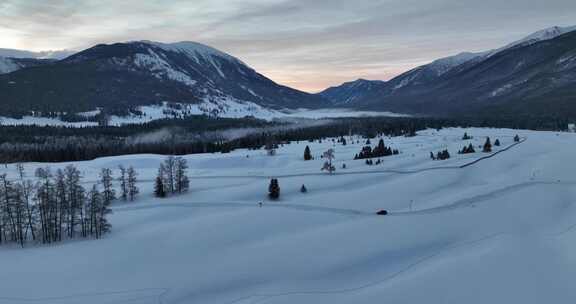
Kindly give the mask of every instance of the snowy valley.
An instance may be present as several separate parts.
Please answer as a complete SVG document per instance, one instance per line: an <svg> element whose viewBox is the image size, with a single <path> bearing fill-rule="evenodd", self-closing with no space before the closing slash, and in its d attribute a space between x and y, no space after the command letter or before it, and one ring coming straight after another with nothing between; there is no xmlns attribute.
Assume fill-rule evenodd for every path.
<svg viewBox="0 0 576 304"><path fill-rule="evenodd" d="M236 150L226 154L198 154L185 156L189 166L190 190L187 194L161 199L153 197L154 176L164 156L150 154L109 157L75 163L87 183L95 182L101 168L112 168L116 177L118 165L133 166L139 174L140 196L135 202L114 202L111 233L98 240L74 240L52 245L0 248L1 303L213 303L422 303L426 302L447 303L572 303L576 296L570 280L575 274L576 181L571 160L575 149L576 135L571 133L480 128L423 129L414 137L382 137L386 145L399 150L401 154L381 158L382 164L370 166L354 157L366 144L366 138L345 135L346 145L330 138L313 142L303 141L280 145L273 157L263 150ZM319 156L330 147L335 150L334 175L319 171L324 160ZM70 163L24 163L26 175L32 176L38 167L63 168ZM267 199L270 178L278 178L280 189L280 200ZM428 154L446 149L453 155L447 161L431 160ZM487 137L500 142L491 153L479 152ZM0 168L10 178L18 177L14 164ZM458 150L471 143L477 153L457 154ZM304 161L302 156L307 145L314 160ZM375 215L381 209L389 211L387 216ZM379 141L379 137L370 139L373 147ZM463 141L464 132L473 137ZM307 193L299 192L304 183Z"/></svg>

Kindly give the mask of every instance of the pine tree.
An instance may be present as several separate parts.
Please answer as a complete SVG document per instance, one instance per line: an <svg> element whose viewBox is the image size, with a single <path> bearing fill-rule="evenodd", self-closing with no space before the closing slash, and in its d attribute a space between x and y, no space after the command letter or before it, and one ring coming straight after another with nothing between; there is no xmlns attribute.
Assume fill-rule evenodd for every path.
<svg viewBox="0 0 576 304"><path fill-rule="evenodd" d="M520 137L517 135L515 135L514 138L514 142L520 142Z"/></svg>
<svg viewBox="0 0 576 304"><path fill-rule="evenodd" d="M501 145L499 139L496 139L494 143L494 146L500 146Z"/></svg>
<svg viewBox="0 0 576 304"><path fill-rule="evenodd" d="M279 199L280 195L280 190L279 183L277 179L271 179L270 184L268 190L269 194L268 195L270 199L274 200Z"/></svg>
<svg viewBox="0 0 576 304"><path fill-rule="evenodd" d="M490 153L492 151L492 147L491 142L489 136L488 138L487 136L486 141L483 147L483 152L488 153Z"/></svg>
<svg viewBox="0 0 576 304"><path fill-rule="evenodd" d="M307 161L312 159L311 151L310 150L309 146L306 146L304 152L304 160Z"/></svg>
<svg viewBox="0 0 576 304"><path fill-rule="evenodd" d="M300 190L301 193L307 193L307 189L303 183Z"/></svg>

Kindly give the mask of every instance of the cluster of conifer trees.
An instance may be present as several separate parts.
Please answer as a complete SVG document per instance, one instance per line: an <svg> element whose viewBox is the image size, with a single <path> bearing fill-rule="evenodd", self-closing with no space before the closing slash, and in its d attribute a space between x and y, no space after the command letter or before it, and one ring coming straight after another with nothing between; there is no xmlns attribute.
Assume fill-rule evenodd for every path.
<svg viewBox="0 0 576 304"><path fill-rule="evenodd" d="M364 159L384 157L399 154L399 151L386 146L384 142L381 138L377 146L373 148L369 145L370 143L368 139L367 146L363 147L361 152L355 155L354 159Z"/></svg>
<svg viewBox="0 0 576 304"><path fill-rule="evenodd" d="M33 179L27 178L23 164L16 164L18 177L12 180L5 174L0 175L0 244L16 243L23 247L27 243L31 242L52 243L68 239L83 238L99 238L104 234L110 231L111 226L107 219L107 215L111 213L110 203L117 198L111 169L104 168L100 171L99 180L88 190L83 186L81 173L73 164L53 172L49 167L36 169ZM121 175L119 179L121 186L121 198L125 200L133 200L138 192L136 174L133 168L125 169L121 166Z"/></svg>
<svg viewBox="0 0 576 304"><path fill-rule="evenodd" d="M436 153L436 156L434 153L430 152L430 158L433 160L446 160L450 158L450 154L447 149L440 151Z"/></svg>

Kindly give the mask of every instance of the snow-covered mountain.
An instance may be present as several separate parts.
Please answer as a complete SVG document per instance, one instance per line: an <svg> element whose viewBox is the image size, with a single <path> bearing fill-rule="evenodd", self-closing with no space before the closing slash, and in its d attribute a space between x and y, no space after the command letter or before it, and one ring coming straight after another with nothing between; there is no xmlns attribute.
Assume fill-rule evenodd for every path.
<svg viewBox="0 0 576 304"><path fill-rule="evenodd" d="M501 48L494 50L489 53L491 55L512 48L517 47L526 46L542 41L553 39L561 35L565 34L569 32L576 31L576 26L561 27L557 26L554 26L549 28L544 29L531 34L521 39L511 43Z"/></svg>
<svg viewBox="0 0 576 304"><path fill-rule="evenodd" d="M0 90L5 89L10 93L3 97L3 105L19 108L23 112L33 110L39 111L80 112L93 110L98 107L116 113L127 113L135 107L166 102L189 104L214 104L221 112L226 111L226 102L270 109L295 108L314 108L329 105L324 98L289 88L278 84L260 74L237 58L208 46L193 42L182 42L169 44L147 41L136 41L109 45L101 44L70 56L52 65L34 69L26 69L0 77ZM206 105L206 108L214 112L214 107ZM34 83L34 89L30 91L30 83Z"/></svg>
<svg viewBox="0 0 576 304"><path fill-rule="evenodd" d="M44 51L36 52L24 50L12 49L0 48L0 57L20 58L43 59L51 59L60 60L65 58L75 53L74 51L70 50L66 50Z"/></svg>
<svg viewBox="0 0 576 304"><path fill-rule="evenodd" d="M576 35L576 26L572 27L552 27L534 33L500 48L483 52L471 53L462 53L457 55L439 59L404 73L384 83L377 85L375 89L355 92L355 97L349 105L364 109L379 109L400 112L405 111L421 113L429 113L449 111L457 107L461 108L468 103L474 103L474 108L490 104L479 101L507 99L512 101L518 98L522 99L529 98L533 101L544 94L553 100L557 98L547 94L554 92L565 96L571 96L567 88L576 83L571 64L572 60L572 41ZM332 89L330 95L323 95L335 102L334 97L347 93L344 85L340 90ZM528 82L537 80L538 84L534 82L530 88ZM522 110L530 111L531 107L526 107ZM563 89L557 92L553 88L560 89L560 85ZM517 93L514 99L509 94ZM576 107L563 105L562 107L575 108ZM561 61L562 67L558 67Z"/></svg>
<svg viewBox="0 0 576 304"><path fill-rule="evenodd" d="M357 81L347 82L339 86L329 88L319 93L319 95L331 101L332 105L340 106L353 105L356 100L385 84L385 81L373 80L358 79Z"/></svg>
<svg viewBox="0 0 576 304"><path fill-rule="evenodd" d="M426 81L414 82L402 87L389 86L366 97L357 104L360 108L427 114L464 114L468 115L484 113L490 115L537 115L572 116L576 115L576 54L576 30L556 37L539 41L529 40L481 58L476 58L455 67L436 78L431 77ZM409 75L419 75L415 70L386 83L397 83Z"/></svg>
<svg viewBox="0 0 576 304"><path fill-rule="evenodd" d="M24 68L29 67L48 64L55 61L48 59L43 59L21 58L16 58L4 57L0 56L0 74L5 74L13 72Z"/></svg>

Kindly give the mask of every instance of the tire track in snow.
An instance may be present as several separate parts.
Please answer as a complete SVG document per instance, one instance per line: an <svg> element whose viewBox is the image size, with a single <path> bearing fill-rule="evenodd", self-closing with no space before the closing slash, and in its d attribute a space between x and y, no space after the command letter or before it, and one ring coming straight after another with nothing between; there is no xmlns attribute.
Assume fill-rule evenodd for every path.
<svg viewBox="0 0 576 304"><path fill-rule="evenodd" d="M409 264L405 267L381 279L370 282L360 285L352 287L337 289L315 290L307 290L272 293L256 293L241 297L226 303L227 304L231 304L248 303L246 304L262 303L272 299L289 296L308 295L334 295L351 293L363 290L375 286L383 284L403 274L428 261L449 251L463 247L475 245L488 240L494 239L504 234L502 233L495 233L493 234L476 239L450 244L439 250L428 255L424 256Z"/></svg>
<svg viewBox="0 0 576 304"><path fill-rule="evenodd" d="M486 193L480 194L472 197L461 199L451 203L435 207L425 209L410 211L402 211L396 212L392 211L388 214L391 216L396 216L419 215L437 213L456 209L474 205L475 204L493 199L505 194L512 193L521 190L537 186L572 186L576 185L576 182L568 181L563 182L561 181L557 182L543 181L531 181L527 182L511 185Z"/></svg>
<svg viewBox="0 0 576 304"><path fill-rule="evenodd" d="M140 293L152 292L156 292L159 294L155 294L146 296L138 296L133 298L108 302L100 302L103 303L120 303L144 299L152 299L159 304L164 304L164 296L172 289L168 288L141 288L143 289L122 290L103 292L81 293L62 296L44 297L16 297L0 296L0 303L44 303L52 301L69 301L73 300L77 303L83 299L96 298L94 297L117 296L128 296L132 294L136 295Z"/></svg>
<svg viewBox="0 0 576 304"><path fill-rule="evenodd" d="M112 208L114 212L121 212L138 210L142 210L162 208L242 208L280 208L311 212L318 212L352 216L373 216L374 212L368 212L354 209L336 208L310 205L274 203L272 204L265 204L261 207L256 203L236 202L192 202L188 203L164 203L152 205L121 207L114 207Z"/></svg>

